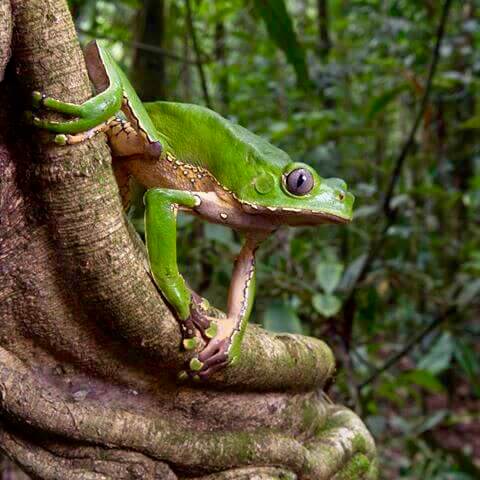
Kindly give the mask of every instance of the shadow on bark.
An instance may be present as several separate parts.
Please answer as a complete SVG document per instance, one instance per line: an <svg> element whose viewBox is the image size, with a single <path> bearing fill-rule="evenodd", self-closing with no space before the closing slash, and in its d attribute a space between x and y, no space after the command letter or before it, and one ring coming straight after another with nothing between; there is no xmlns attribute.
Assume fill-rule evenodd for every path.
<svg viewBox="0 0 480 480"><path fill-rule="evenodd" d="M111 168L110 152L102 136L75 147L57 147L23 125L20 116L33 89L78 104L90 96L89 84L74 28L64 0L0 0L0 339L0 445L4 453L33 478L85 480L121 479L226 479L376 479L375 447L370 435L355 414L328 401L319 391L335 370L331 350L320 340L294 335L274 335L254 326L249 326L240 363L200 385L179 384L175 377L189 358L181 349L178 325L151 281L142 244L124 218Z"/></svg>

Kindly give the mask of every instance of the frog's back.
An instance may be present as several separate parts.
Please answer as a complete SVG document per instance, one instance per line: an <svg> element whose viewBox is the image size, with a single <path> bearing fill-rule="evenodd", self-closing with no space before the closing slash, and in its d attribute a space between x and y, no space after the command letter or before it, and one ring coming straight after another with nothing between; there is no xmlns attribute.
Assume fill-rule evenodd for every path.
<svg viewBox="0 0 480 480"><path fill-rule="evenodd" d="M197 105L168 102L145 103L147 111L160 135L165 139L172 151L181 161L207 169L222 185L239 195L243 186L251 182L261 172L269 172L279 176L283 170L291 161L288 155L265 140L242 127L228 120L211 110Z"/></svg>

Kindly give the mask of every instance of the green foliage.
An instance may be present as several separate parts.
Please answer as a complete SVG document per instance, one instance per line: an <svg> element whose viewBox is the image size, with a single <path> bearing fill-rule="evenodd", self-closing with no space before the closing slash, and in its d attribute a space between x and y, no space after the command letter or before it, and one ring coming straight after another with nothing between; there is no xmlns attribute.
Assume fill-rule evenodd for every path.
<svg viewBox="0 0 480 480"><path fill-rule="evenodd" d="M323 177L343 177L357 196L355 218L350 226L280 230L258 250L258 291L253 320L274 331L311 334L323 338L334 348L339 366L332 396L340 402L350 402L370 426L380 448L380 470L384 479L463 480L478 478L479 447L472 436L479 423L480 379L480 164L478 99L480 62L479 0L453 2L431 95L395 189L391 206L396 209L392 224L386 229L385 215L379 204L422 99L443 1L389 0L328 0L329 14L326 24L332 49L320 52L318 0L247 1L243 0L192 1L202 66L215 109L286 150L294 160L309 162ZM96 36L111 38L113 52L126 68L134 65L135 54L142 48L152 48L165 62L165 87L168 99L205 104L182 0L165 0L164 44L145 46L136 24L143 3L130 1L71 0L82 42ZM178 247L182 269L192 286L219 308L225 308L233 261L242 239L230 230L181 215ZM140 204L133 215L139 230L142 226ZM373 244L373 256L366 273L363 269Z"/></svg>
<svg viewBox="0 0 480 480"><path fill-rule="evenodd" d="M288 13L284 0L254 0L255 9L263 19L269 34L271 38L285 54L289 63L294 67L297 77L298 84L303 87L309 87L310 81L305 52L298 41L293 25L292 19Z"/></svg>

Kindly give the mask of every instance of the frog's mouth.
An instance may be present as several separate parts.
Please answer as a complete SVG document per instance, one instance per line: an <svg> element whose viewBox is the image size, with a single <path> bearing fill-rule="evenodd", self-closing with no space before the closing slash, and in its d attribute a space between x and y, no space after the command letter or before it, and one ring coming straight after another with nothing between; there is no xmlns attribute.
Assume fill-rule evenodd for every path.
<svg viewBox="0 0 480 480"><path fill-rule="evenodd" d="M309 209L304 209L284 207L268 207L246 202L242 202L242 208L248 214L265 216L275 223L283 224L293 226L314 226L324 224L348 224L352 219L328 212L322 212Z"/></svg>

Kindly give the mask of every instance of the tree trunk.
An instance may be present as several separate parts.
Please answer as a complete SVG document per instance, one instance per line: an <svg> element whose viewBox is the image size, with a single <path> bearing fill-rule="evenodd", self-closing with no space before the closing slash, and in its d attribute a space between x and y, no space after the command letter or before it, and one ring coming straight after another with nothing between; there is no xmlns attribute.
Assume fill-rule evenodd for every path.
<svg viewBox="0 0 480 480"><path fill-rule="evenodd" d="M145 49L137 48L135 52L132 73L134 85L141 98L146 101L152 101L166 98L167 93L166 89L165 58L160 52L153 52ZM139 15L137 29L137 39L140 44L152 45L161 48L164 46L165 27L165 4L164 0L144 0L144 8L139 11Z"/></svg>
<svg viewBox="0 0 480 480"><path fill-rule="evenodd" d="M318 339L289 335L274 335L251 325L246 333L241 361L203 384L178 384L176 377L191 355L181 351L179 327L150 279L143 246L123 214L111 167L110 153L102 135L76 146L61 147L45 141L48 136L29 130L22 122L23 102L34 89L66 101L81 103L91 95L83 60L65 0L11 0L0 0L0 73L8 60L13 23L13 51L5 78L0 84L0 389L0 447L33 478L53 480L192 479L203 480L296 478L301 479L375 479L376 462L373 440L355 413L329 402L319 391L335 369L330 349Z"/></svg>
<svg viewBox="0 0 480 480"><path fill-rule="evenodd" d="M215 58L219 72L218 79L219 84L218 86L219 96L222 113L227 114L230 101L228 67L226 45L226 33L225 22L221 19L216 22L215 27Z"/></svg>
<svg viewBox="0 0 480 480"><path fill-rule="evenodd" d="M329 29L329 21L328 0L317 0L317 10L318 28L319 50L321 59L325 61L327 60L330 52L331 46L330 34Z"/></svg>

